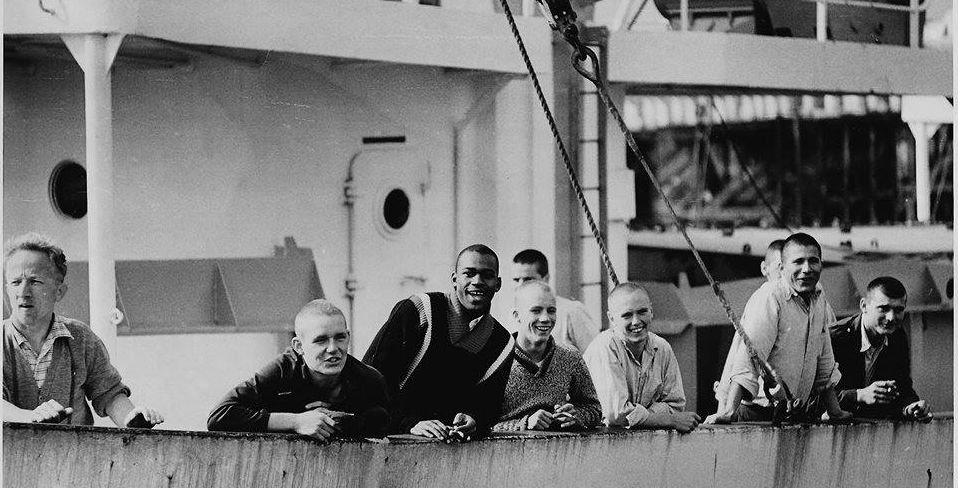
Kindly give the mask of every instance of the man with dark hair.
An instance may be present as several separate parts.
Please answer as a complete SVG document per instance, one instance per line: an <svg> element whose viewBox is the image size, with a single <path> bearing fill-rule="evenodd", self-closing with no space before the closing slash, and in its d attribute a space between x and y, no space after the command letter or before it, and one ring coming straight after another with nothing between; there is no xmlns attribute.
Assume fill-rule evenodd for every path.
<svg viewBox="0 0 958 488"><path fill-rule="evenodd" d="M448 293L437 292L414 295L397 303L365 354L364 361L383 373L392 402L390 433L412 434L446 440L486 434L498 419L512 362L513 338L489 313L492 299L501 287L498 257L487 245L468 246L459 253L452 279L453 290Z"/></svg>
<svg viewBox="0 0 958 488"><path fill-rule="evenodd" d="M333 436L354 437L382 437L388 422L386 385L382 375L378 371L347 354L350 339L345 318L342 311L326 300L318 299L305 304L294 319L295 335L286 351L246 381L235 388L213 409L208 419L208 430L213 431L265 432L295 432L324 441Z"/></svg>
<svg viewBox="0 0 958 488"><path fill-rule="evenodd" d="M3 321L3 420L15 422L59 422L65 420L72 424L92 425L94 420L87 402L91 402L96 415L110 417L117 426L150 428L164 420L160 413L150 408L134 406L129 397L131 393L110 361L106 348L101 341L86 324L54 313L55 308L68 289L64 279L67 271L66 258L61 248L40 234L31 233L8 240L4 250L4 267L5 287L11 310L11 316Z"/></svg>
<svg viewBox="0 0 958 488"><path fill-rule="evenodd" d="M601 416L601 408L592 379L584 361L578 351L557 344L551 334L555 324L556 300L548 284L541 281L527 281L517 287L512 314L518 328L516 334L515 358L506 388L501 421L494 426L497 431L591 429Z"/></svg>
<svg viewBox="0 0 958 488"><path fill-rule="evenodd" d="M837 386L839 401L843 409L853 412L856 416L872 418L902 418L926 420L931 418L929 407L926 401L920 400L913 388L910 373L910 355L906 334L901 327L907 300L907 292L900 281L891 277L883 276L873 280L868 284L866 294L860 301L860 313L837 322L829 326L835 357L843 376Z"/></svg>
<svg viewBox="0 0 958 488"><path fill-rule="evenodd" d="M556 320L552 335L557 344L574 348L578 353L583 353L591 342L599 332L599 327L587 312L585 307L581 302L556 295ZM512 261L513 280L517 288L524 282L538 280L548 283L549 279L549 268L548 261L545 255L536 249L526 249L516 254Z"/></svg>
<svg viewBox="0 0 958 488"><path fill-rule="evenodd" d="M602 406L605 425L632 428L674 429L684 433L693 430L701 420L696 413L684 411L686 400L677 359L669 343L659 336L649 331L653 318L652 305L648 292L636 283L626 282L616 286L608 295L608 318L612 328L599 334L586 351L584 358L591 374Z"/></svg>
<svg viewBox="0 0 958 488"><path fill-rule="evenodd" d="M806 401L816 399L816 404L824 406L830 419L842 419L851 415L839 407L834 388L841 376L836 365L827 326L835 320L834 312L825 299L819 280L822 268L821 247L811 235L797 232L786 239L782 251L782 275L778 281L764 283L750 298L741 319L741 326L753 343L756 353L774 368L797 400ZM706 423L724 423L735 421L771 420L774 412L744 346L730 352L729 362L731 366L728 396L717 412L706 419ZM742 397L754 398L753 404L742 404ZM772 394L781 393L781 389L776 389Z"/></svg>

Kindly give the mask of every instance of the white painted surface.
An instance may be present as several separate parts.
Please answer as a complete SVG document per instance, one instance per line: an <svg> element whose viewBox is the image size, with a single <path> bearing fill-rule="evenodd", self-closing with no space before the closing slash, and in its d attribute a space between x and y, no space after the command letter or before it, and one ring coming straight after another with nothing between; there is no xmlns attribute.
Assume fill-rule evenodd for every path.
<svg viewBox="0 0 958 488"><path fill-rule="evenodd" d="M137 405L145 405L158 409L167 420L158 428L168 429L205 430L208 413L230 389L249 377L288 346L287 334L246 333L242 334L197 334L141 336L122 336L118 338L118 351L112 358L124 381L132 390L131 400ZM113 425L109 419L97 418L96 425Z"/></svg>
<svg viewBox="0 0 958 488"><path fill-rule="evenodd" d="M447 254L430 236L448 234L449 219L432 219L433 212L427 202L431 199L429 172L430 165L424 154L414 149L398 146L363 150L354 162L355 220L353 247L356 290L352 324L352 353L359 357L363 355L396 302L413 294L437 288L445 290L446 281L430 271L437 268L431 262L431 256ZM409 218L399 229L389 227L384 216L386 196L393 190L401 191L409 199Z"/></svg>

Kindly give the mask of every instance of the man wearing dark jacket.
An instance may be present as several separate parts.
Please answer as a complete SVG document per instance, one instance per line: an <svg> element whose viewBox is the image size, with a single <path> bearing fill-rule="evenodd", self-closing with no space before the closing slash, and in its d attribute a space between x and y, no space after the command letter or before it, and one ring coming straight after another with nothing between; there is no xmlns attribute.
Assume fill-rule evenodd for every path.
<svg viewBox="0 0 958 488"><path fill-rule="evenodd" d="M512 362L513 338L489 313L492 298L501 287L498 257L486 246L477 244L465 248L458 256L450 293L429 293L413 296L397 303L365 354L364 361L384 373L391 401L392 433L416 435L446 440L462 440L474 435L487 433L498 419Z"/></svg>
<svg viewBox="0 0 958 488"><path fill-rule="evenodd" d="M324 441L333 436L356 437L382 437L388 422L386 385L380 373L347 354L349 337L344 314L327 300L313 300L303 307L295 319L295 335L289 348L250 379L233 389L210 414L207 425L210 431L268 432L293 432L314 437Z"/></svg>
<svg viewBox="0 0 958 488"><path fill-rule="evenodd" d="M834 354L842 376L837 388L842 409L853 412L856 416L871 418L904 418L920 420L930 419L930 411L926 401L920 400L913 388L910 373L910 355L906 336L901 327L908 295L901 282L892 277L879 277L869 283L865 297L860 300L861 313L842 320L829 326Z"/></svg>

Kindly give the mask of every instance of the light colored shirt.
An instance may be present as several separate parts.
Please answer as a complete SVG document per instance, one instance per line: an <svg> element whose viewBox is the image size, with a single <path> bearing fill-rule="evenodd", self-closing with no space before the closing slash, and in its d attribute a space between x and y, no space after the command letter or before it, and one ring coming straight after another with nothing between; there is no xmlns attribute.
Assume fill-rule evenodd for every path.
<svg viewBox="0 0 958 488"><path fill-rule="evenodd" d="M584 358L594 382L602 408L603 419L606 425L634 427L643 425L650 415L658 413L671 413L684 410L686 402L682 380L677 360L671 347L663 338L651 332L639 359L626 346L625 342L610 329L599 334L585 352Z"/></svg>
<svg viewBox="0 0 958 488"><path fill-rule="evenodd" d="M750 298L741 319L741 326L751 340L759 357L767 360L789 388L795 399L806 400L811 393L837 384L841 376L834 359L829 332L827 326L836 320L834 312L823 296L821 285L817 284L808 304L791 288L784 278L778 281L764 283ZM757 372L753 371L746 348L742 345L730 351L730 380L742 386L756 399L757 404L768 404L759 382Z"/></svg>
<svg viewBox="0 0 958 488"><path fill-rule="evenodd" d="M860 326L862 344L860 351L864 355L865 377L865 384L869 386L872 382L878 357L888 343L888 336L883 336L882 342L877 346L873 346L867 335L865 325Z"/></svg>
<svg viewBox="0 0 958 488"><path fill-rule="evenodd" d="M586 310L585 305L578 301L556 296L556 320L552 335L557 344L575 349L580 354L585 351L599 332L599 327Z"/></svg>
<svg viewBox="0 0 958 488"><path fill-rule="evenodd" d="M14 326L10 327L13 336L18 346L18 351L27 362L31 369L38 387L42 387L45 381L49 367L52 361L53 355L53 346L56 339L62 337L73 339L73 337L63 323L57 320L53 320L46 337L40 348L39 354L35 351L30 344L28 339Z"/></svg>

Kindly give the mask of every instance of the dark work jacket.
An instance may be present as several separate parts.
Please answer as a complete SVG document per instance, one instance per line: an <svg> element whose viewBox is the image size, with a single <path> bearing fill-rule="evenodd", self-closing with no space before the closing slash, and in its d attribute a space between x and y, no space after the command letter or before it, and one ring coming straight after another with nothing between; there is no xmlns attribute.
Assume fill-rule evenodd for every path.
<svg viewBox="0 0 958 488"><path fill-rule="evenodd" d="M210 414L207 425L210 431L266 432L270 412L303 413L306 405L316 401L328 402L327 398L321 397L312 385L309 370L302 357L291 348L287 348L285 352L263 368L252 377L229 392ZM385 383L380 372L347 354L347 359L341 374L343 402L331 405L329 409L356 414L342 421L340 435L347 437L383 437L388 420L388 400Z"/></svg>
<svg viewBox="0 0 958 488"><path fill-rule="evenodd" d="M429 326L415 303L425 306L419 298L401 300L395 307L367 351L363 361L383 372L392 401L390 433L405 434L421 420L437 420L451 426L456 412L470 415L477 423L477 435L487 434L499 418L506 384L511 369L513 341L508 331L492 318L492 331L488 339L476 354L451 343L447 316L449 305L444 293L429 293L432 323L428 344L423 348Z"/></svg>
<svg viewBox="0 0 958 488"><path fill-rule="evenodd" d="M890 404L863 405L857 402L856 390L868 386L865 382L865 362L864 355L861 351L861 314L838 321L830 326L831 340L835 358L842 376L837 388L839 401L842 408L860 417L873 418L900 418L904 407L920 399L914 390L910 373L910 352L905 332L900 328L889 337L888 343L877 357L872 382L882 380L895 380L899 395L898 399Z"/></svg>

